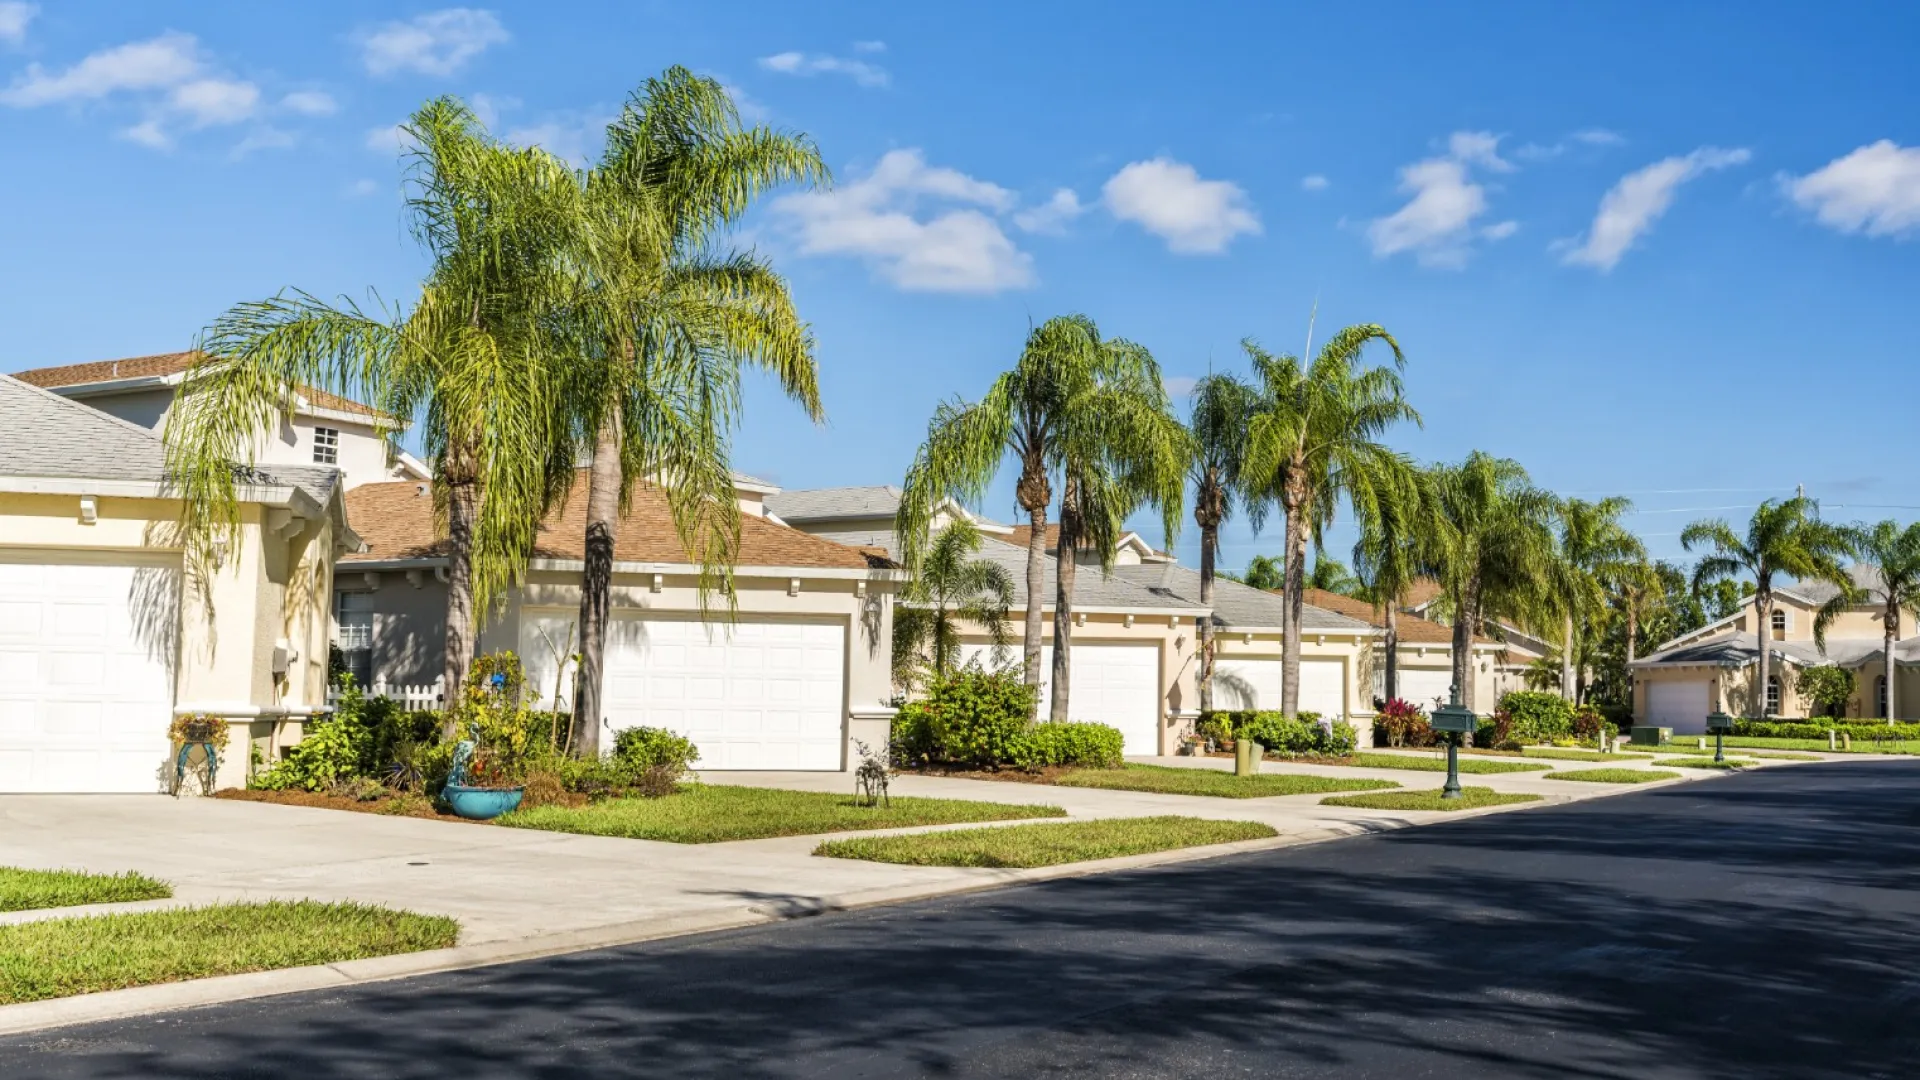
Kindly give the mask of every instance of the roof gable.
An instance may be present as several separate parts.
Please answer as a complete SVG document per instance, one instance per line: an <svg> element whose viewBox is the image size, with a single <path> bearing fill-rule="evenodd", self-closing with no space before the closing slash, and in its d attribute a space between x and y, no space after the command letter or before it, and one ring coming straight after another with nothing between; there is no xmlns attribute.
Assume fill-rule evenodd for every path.
<svg viewBox="0 0 1920 1080"><path fill-rule="evenodd" d="M0 472L16 476L57 477L159 483L165 479L163 442L151 431L10 376L0 375L0 414L6 418L0 425Z"/></svg>
<svg viewBox="0 0 1920 1080"><path fill-rule="evenodd" d="M170 385L178 382L172 377L184 375L204 355L196 351L188 351L32 369L17 373L14 378L45 389L69 389L133 379L167 379ZM311 408L365 417L370 421L392 421L368 405L316 387L302 385L297 388L298 395Z"/></svg>

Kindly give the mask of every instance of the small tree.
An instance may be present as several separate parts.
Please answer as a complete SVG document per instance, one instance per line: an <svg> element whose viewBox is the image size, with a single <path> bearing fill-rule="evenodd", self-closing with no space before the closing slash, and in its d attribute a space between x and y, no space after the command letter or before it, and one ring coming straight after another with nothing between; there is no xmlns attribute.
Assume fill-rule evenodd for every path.
<svg viewBox="0 0 1920 1080"><path fill-rule="evenodd" d="M1013 598L1013 580L1005 568L988 560L975 558L983 542L977 527L967 519L957 518L937 535L895 610L893 629L894 678L903 687L918 681L923 657L929 659L935 679L952 671L957 665L963 621L980 627L992 642L995 664L999 664L1010 640L1005 624Z"/></svg>
<svg viewBox="0 0 1920 1080"><path fill-rule="evenodd" d="M1840 717L1855 690L1856 683L1853 671L1833 665L1820 665L1803 670L1797 681L1797 688L1801 696L1811 702L1815 716Z"/></svg>

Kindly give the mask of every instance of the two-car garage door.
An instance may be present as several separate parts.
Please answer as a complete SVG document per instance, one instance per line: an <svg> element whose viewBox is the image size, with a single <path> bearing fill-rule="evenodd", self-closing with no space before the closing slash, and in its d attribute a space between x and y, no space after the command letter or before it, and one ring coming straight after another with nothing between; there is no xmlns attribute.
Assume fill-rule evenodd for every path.
<svg viewBox="0 0 1920 1080"><path fill-rule="evenodd" d="M1282 705L1282 661L1275 659L1223 659L1215 662L1214 707L1225 710L1278 710ZM1344 688L1346 670L1340 661L1303 659L1300 663L1299 709L1319 714L1329 721L1343 718L1347 713Z"/></svg>
<svg viewBox="0 0 1920 1080"><path fill-rule="evenodd" d="M843 764L845 623L742 620L730 626L693 620L616 614L609 631L603 705L609 731L638 726L666 728L692 739L700 753L698 768L736 770L840 770ZM522 616L520 650L530 684L545 698L554 684L552 645L568 641L571 614L546 613Z"/></svg>
<svg viewBox="0 0 1920 1080"><path fill-rule="evenodd" d="M1125 755L1159 755L1160 749L1160 648L1151 644L1086 644L1074 644L1071 650L1069 716L1073 720L1103 723L1121 730ZM1050 645L1043 647L1040 710L1044 719L1051 697L1053 649ZM984 667L994 667L989 645L971 644L962 646L961 663L977 661ZM1017 644L1006 656L1017 668L1021 658Z"/></svg>
<svg viewBox="0 0 1920 1080"><path fill-rule="evenodd" d="M0 555L0 792L151 792L162 790L173 696L170 671L177 618L178 571L170 567L12 561Z"/></svg>

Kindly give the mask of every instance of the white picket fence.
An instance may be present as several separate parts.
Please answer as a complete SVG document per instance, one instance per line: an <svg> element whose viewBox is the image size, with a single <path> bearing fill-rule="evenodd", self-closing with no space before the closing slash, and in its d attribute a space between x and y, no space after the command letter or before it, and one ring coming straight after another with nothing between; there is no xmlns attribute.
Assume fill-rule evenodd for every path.
<svg viewBox="0 0 1920 1080"><path fill-rule="evenodd" d="M368 698L388 698L400 703L403 708L413 710L440 708L442 704L442 680L437 679L432 684L392 684L376 681L364 689ZM328 688L328 701L329 705L336 704L342 692L337 686Z"/></svg>

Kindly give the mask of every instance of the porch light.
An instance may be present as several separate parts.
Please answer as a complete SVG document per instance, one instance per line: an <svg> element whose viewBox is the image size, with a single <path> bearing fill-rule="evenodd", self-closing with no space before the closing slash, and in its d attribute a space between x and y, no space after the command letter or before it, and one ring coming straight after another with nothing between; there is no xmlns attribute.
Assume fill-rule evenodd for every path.
<svg viewBox="0 0 1920 1080"><path fill-rule="evenodd" d="M1432 730L1450 735L1447 744L1447 776L1441 797L1445 799L1457 799L1463 797L1458 775L1458 747L1461 738L1475 730L1475 714L1460 704L1458 682L1450 685L1449 704L1435 709L1430 719Z"/></svg>

